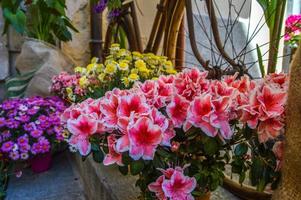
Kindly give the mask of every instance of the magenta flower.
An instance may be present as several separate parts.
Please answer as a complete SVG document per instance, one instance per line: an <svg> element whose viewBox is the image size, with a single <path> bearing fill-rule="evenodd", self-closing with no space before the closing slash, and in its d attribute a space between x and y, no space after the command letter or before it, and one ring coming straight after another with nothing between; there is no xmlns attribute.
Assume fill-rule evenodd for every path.
<svg viewBox="0 0 301 200"><path fill-rule="evenodd" d="M188 113L187 120L196 127L201 128L203 132L207 135L211 137L215 137L217 134L217 129L211 125L210 120L210 116L211 116L213 112L212 107L213 107L212 100L211 101L212 96L209 94L205 94L203 95L195 98L191 103Z"/></svg>
<svg viewBox="0 0 301 200"><path fill-rule="evenodd" d="M122 155L116 151L116 146L115 148L116 143L116 139L114 135L110 135L109 137L108 135L108 144L109 152L105 157L103 163L103 164L107 166L107 165L111 165L115 163L116 163L121 166L123 165L122 162Z"/></svg>
<svg viewBox="0 0 301 200"><path fill-rule="evenodd" d="M28 139L28 135L24 135L20 137L17 139L17 144L20 146L28 145L29 140Z"/></svg>
<svg viewBox="0 0 301 200"><path fill-rule="evenodd" d="M163 175L159 177L156 181L157 182L154 182L148 185L148 188L150 191L155 193L157 198L160 200L167 200L167 197L166 197L162 188L162 184L165 179L165 176Z"/></svg>
<svg viewBox="0 0 301 200"><path fill-rule="evenodd" d="M20 157L19 153L17 152L19 151L12 151L9 153L9 157L13 160L15 161L19 159Z"/></svg>
<svg viewBox="0 0 301 200"><path fill-rule="evenodd" d="M68 130L73 134L69 140L69 143L77 147L77 148L81 154L82 155L88 155L91 149L91 145L89 141L89 137L97 132L98 124L97 120L87 115L81 115L77 118L79 119L71 120L73 119L68 120L67 125Z"/></svg>
<svg viewBox="0 0 301 200"><path fill-rule="evenodd" d="M133 126L129 128L130 151L129 152L130 156L135 160L137 160L141 158L141 157L146 160L150 160L153 159L155 151L158 145L161 143L162 139L162 132L159 126L155 125L154 124L149 118L145 117L140 117L137 121Z"/></svg>
<svg viewBox="0 0 301 200"><path fill-rule="evenodd" d="M14 146L14 143L12 141L8 141L4 143L3 143L1 147L1 150L4 152L8 152L12 150Z"/></svg>
<svg viewBox="0 0 301 200"><path fill-rule="evenodd" d="M192 178L184 175L183 173L177 170L175 170L173 174L170 179L171 180L164 180L162 184L162 188L166 197L168 197L172 200L181 200L179 199L186 200L192 200L194 199L191 193L195 188L196 186L196 180L193 176Z"/></svg>
<svg viewBox="0 0 301 200"><path fill-rule="evenodd" d="M0 117L0 128L6 125L6 121L4 117Z"/></svg>
<svg viewBox="0 0 301 200"><path fill-rule="evenodd" d="M43 135L43 131L38 129L34 129L36 130L32 130L30 133L31 136L35 138L38 138Z"/></svg>
<svg viewBox="0 0 301 200"><path fill-rule="evenodd" d="M183 124L187 117L187 112L190 102L185 99L185 98L178 95L175 95L172 100L170 104L166 107L166 111L169 117L172 121L175 127L180 128Z"/></svg>

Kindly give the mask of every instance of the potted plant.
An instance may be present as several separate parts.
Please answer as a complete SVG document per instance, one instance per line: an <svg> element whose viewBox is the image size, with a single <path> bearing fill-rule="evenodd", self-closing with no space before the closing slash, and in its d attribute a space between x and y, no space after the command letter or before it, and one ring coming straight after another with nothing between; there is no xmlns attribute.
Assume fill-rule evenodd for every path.
<svg viewBox="0 0 301 200"><path fill-rule="evenodd" d="M110 53L103 64L98 63L98 58L93 58L87 67L76 67L74 70L74 74L70 74L66 72L62 72L58 75L53 77L51 90L56 95L70 103L80 102L89 98L98 98L103 96L106 92L115 88L124 89L131 88L136 81L144 82L149 79L156 79L161 75L168 75L177 73L173 66L171 61L167 60L167 58L163 56L158 56L151 53L147 53L131 52L125 49L121 48L119 44L113 44L110 49Z"/></svg>
<svg viewBox="0 0 301 200"><path fill-rule="evenodd" d="M30 164L33 171L39 173L48 170L51 165L51 152L55 151L56 147L63 141L63 129L60 123L59 115L65 108L64 103L57 97L41 98L43 97L30 97L23 99L13 99L4 101L0 106L0 129L1 135L0 148L1 146L0 152L3 158L6 159L15 166L22 166L22 164Z"/></svg>

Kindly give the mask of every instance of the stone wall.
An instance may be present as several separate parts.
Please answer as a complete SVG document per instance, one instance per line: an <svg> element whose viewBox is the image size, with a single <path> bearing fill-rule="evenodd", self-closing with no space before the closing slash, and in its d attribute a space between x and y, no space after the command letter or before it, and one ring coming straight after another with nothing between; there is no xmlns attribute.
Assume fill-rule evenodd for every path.
<svg viewBox="0 0 301 200"><path fill-rule="evenodd" d="M67 13L68 17L72 20L72 23L76 28L79 32L77 33L72 31L72 35L73 37L72 41L66 43L62 43L62 51L68 55L74 60L77 65L82 66L86 66L90 59L90 22L90 6L87 0L66 0L67 9Z"/></svg>

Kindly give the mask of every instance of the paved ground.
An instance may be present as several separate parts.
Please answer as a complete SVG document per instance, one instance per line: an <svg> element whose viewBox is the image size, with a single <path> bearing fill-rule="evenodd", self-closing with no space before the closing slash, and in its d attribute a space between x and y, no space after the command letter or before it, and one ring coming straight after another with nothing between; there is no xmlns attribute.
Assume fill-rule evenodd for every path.
<svg viewBox="0 0 301 200"><path fill-rule="evenodd" d="M30 169L25 170L22 177L18 179L16 178L12 178L9 184L8 191L7 200L85 200L82 186L79 179L79 175L73 169L71 163L66 154L58 155L54 159L52 168L48 171L40 174L33 174Z"/></svg>

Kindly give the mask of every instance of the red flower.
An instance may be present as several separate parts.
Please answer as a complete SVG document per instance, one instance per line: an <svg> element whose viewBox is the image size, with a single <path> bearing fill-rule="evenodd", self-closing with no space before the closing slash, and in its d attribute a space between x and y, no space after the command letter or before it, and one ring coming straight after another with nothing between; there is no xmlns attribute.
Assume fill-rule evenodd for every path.
<svg viewBox="0 0 301 200"><path fill-rule="evenodd" d="M209 136L214 137L217 135L217 129L211 125L210 121L210 117L213 112L212 107L212 102L211 98L212 98L210 94L204 94L200 96L195 98L191 103L190 107L188 111L188 115L187 119L192 125L196 127L201 128L204 133Z"/></svg>
<svg viewBox="0 0 301 200"><path fill-rule="evenodd" d="M183 124L187 117L187 111L190 104L191 103L184 98L178 95L175 95L172 100L170 104L166 106L166 111L169 117L172 121L174 126L178 128L180 128Z"/></svg>
<svg viewBox="0 0 301 200"><path fill-rule="evenodd" d="M140 117L133 126L129 127L128 134L128 135L130 142L130 149L129 153L131 157L135 160L137 160L141 158L141 157L146 160L150 160L153 159L155 151L158 145L161 143L162 139L162 132L159 126L154 124L152 120L146 117Z"/></svg>
<svg viewBox="0 0 301 200"><path fill-rule="evenodd" d="M115 147L116 143L116 139L114 135L109 135L107 139L108 139L108 144L109 152L105 157L103 163L105 166L110 165L116 163L121 166L123 165L122 162L122 155L116 151Z"/></svg>

